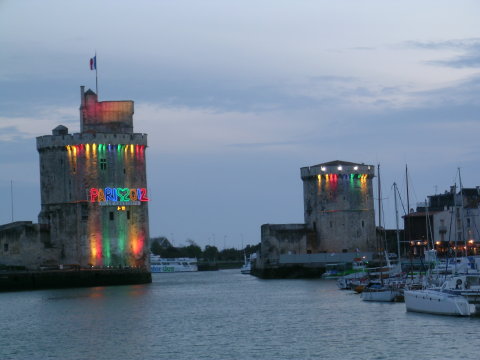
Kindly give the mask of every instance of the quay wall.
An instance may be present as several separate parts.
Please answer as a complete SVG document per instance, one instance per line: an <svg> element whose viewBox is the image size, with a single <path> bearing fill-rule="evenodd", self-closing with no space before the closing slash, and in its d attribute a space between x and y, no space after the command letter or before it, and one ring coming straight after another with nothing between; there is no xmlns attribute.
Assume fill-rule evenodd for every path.
<svg viewBox="0 0 480 360"><path fill-rule="evenodd" d="M28 271L18 271L0 272L0 292L9 291L34 290L62 288L87 287L121 285L148 284L152 282L151 272L132 269L125 269L121 270L115 269L87 270L60 270Z"/></svg>

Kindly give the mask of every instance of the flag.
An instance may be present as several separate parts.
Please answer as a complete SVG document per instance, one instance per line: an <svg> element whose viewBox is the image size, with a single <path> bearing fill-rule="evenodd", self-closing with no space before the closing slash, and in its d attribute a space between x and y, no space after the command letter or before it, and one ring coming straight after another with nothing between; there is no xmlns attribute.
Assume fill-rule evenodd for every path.
<svg viewBox="0 0 480 360"><path fill-rule="evenodd" d="M92 70L96 70L96 54L94 57L90 59L90 69Z"/></svg>

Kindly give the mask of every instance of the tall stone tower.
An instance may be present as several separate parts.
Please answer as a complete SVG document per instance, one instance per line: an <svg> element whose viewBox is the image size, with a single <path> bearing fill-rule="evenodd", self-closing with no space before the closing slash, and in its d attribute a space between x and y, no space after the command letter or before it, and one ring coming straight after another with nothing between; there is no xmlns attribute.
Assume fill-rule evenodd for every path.
<svg viewBox="0 0 480 360"><path fill-rule="evenodd" d="M41 199L41 211L39 215L39 222L42 227L50 230L50 240L49 247L58 249L59 263L93 267L135 267L148 269L148 240L149 236L148 205L149 197L147 189L145 151L147 144L147 134L133 133L133 121L134 105L133 101L109 101L99 102L96 94L92 90L85 91L82 85L81 90L80 123L81 133L69 134L67 128L61 125L55 128L50 135L38 137L37 143L40 159Z"/></svg>
<svg viewBox="0 0 480 360"><path fill-rule="evenodd" d="M341 161L337 160L309 167L301 167L301 177L303 181L304 195L304 211L305 223L315 234L315 239L308 239L307 250L313 252L353 252L358 249L362 251L373 250L375 246L375 223L374 204L372 180L374 176L374 166Z"/></svg>

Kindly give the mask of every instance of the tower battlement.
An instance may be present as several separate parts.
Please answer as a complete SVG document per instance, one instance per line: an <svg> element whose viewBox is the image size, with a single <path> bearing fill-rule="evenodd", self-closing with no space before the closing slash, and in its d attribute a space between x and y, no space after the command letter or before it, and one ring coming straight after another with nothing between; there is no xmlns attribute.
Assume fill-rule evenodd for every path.
<svg viewBox="0 0 480 360"><path fill-rule="evenodd" d="M375 175L375 167L372 165L359 164L355 163L341 161L337 161L339 160L301 168L301 177L303 180L305 179L332 174L345 176L359 178L359 176L365 175L367 179L368 178L373 178Z"/></svg>
<svg viewBox="0 0 480 360"><path fill-rule="evenodd" d="M37 149L39 150L47 148L62 147L69 145L95 144L98 145L102 144L111 145L125 145L130 144L147 146L147 134L137 133L126 134L106 133L73 133L75 134L47 135L37 137Z"/></svg>

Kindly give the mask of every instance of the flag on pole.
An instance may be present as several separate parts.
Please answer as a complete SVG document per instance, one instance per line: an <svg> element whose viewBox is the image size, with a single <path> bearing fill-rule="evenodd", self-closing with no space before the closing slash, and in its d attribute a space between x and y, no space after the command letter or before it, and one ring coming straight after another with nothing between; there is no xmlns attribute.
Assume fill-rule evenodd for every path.
<svg viewBox="0 0 480 360"><path fill-rule="evenodd" d="M94 57L90 59L90 69L92 70L96 70L96 54Z"/></svg>

